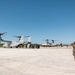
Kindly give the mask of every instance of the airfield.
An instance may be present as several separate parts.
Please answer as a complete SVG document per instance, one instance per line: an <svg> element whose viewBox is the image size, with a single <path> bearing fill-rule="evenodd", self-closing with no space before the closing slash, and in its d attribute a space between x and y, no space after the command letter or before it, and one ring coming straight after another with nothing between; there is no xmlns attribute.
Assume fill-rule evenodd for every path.
<svg viewBox="0 0 75 75"><path fill-rule="evenodd" d="M15 48L0 48L0 75L75 75L75 62L72 55L72 47L54 47L52 48L47 48L33 49L29 49L17 48L19 49Z"/></svg>

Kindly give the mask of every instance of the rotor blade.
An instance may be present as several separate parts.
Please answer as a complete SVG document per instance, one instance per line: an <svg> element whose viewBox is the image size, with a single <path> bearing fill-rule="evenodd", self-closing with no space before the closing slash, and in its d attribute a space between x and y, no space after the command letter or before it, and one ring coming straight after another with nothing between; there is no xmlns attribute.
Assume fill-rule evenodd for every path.
<svg viewBox="0 0 75 75"><path fill-rule="evenodd" d="M1 39L1 41L6 42L13 42L11 41Z"/></svg>
<svg viewBox="0 0 75 75"><path fill-rule="evenodd" d="M47 41L49 41L49 39L44 40Z"/></svg>
<svg viewBox="0 0 75 75"><path fill-rule="evenodd" d="M3 35L7 33L8 32L3 32L5 33L0 33L0 35Z"/></svg>
<svg viewBox="0 0 75 75"><path fill-rule="evenodd" d="M23 36L26 37L31 37L29 36Z"/></svg>
<svg viewBox="0 0 75 75"><path fill-rule="evenodd" d="M21 36L12 36L14 37L21 38ZM29 36L23 36L26 37L31 37Z"/></svg>
<svg viewBox="0 0 75 75"><path fill-rule="evenodd" d="M21 38L21 36L12 36L14 37Z"/></svg>

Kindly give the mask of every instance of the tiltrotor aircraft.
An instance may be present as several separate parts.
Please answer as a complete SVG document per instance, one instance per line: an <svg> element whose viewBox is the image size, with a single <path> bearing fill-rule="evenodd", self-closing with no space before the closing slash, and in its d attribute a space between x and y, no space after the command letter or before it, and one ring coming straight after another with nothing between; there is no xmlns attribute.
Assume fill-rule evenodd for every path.
<svg viewBox="0 0 75 75"><path fill-rule="evenodd" d="M29 39L27 40L30 40L30 36L14 36L20 39L18 40L20 41L11 41L3 40L1 36L2 35L6 34L4 33L0 33L0 44L2 40L2 42L5 42L3 46L4 48L8 47L12 48L13 47L17 47L15 48L21 47L19 46L24 44L24 37L28 37Z"/></svg>
<svg viewBox="0 0 75 75"><path fill-rule="evenodd" d="M58 43L55 43L55 41L59 42L59 40L49 39L47 39L43 40L47 43L42 44L42 46L46 47L50 47L48 46L52 47L57 46Z"/></svg>

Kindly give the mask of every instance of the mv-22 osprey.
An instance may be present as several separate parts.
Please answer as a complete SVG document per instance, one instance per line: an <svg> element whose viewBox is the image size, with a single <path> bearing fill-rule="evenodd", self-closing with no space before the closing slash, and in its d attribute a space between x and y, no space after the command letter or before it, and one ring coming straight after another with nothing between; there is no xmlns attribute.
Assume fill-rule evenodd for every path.
<svg viewBox="0 0 75 75"><path fill-rule="evenodd" d="M1 42L5 42L3 46L4 48L9 47L9 48L16 47L17 48L21 46L19 45L23 45L25 42L24 41L24 37L28 37L29 38L28 41L30 38L30 36L13 36L19 38L19 41L11 41L3 40L1 36L2 35L6 34L4 33L0 33L0 42L3 41Z"/></svg>

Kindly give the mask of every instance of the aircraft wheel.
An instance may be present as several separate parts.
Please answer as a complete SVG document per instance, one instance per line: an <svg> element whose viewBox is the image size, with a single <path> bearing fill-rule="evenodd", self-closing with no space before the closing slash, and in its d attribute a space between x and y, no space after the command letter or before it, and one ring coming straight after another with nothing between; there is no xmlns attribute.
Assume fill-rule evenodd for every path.
<svg viewBox="0 0 75 75"><path fill-rule="evenodd" d="M11 46L10 48L12 48Z"/></svg>

